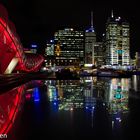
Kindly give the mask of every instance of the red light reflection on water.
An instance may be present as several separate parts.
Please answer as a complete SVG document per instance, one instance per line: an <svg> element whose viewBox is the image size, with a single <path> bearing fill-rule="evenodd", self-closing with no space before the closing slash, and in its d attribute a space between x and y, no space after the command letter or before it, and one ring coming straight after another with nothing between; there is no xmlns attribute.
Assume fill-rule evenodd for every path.
<svg viewBox="0 0 140 140"><path fill-rule="evenodd" d="M28 88L30 89L31 87L31 90L34 86L38 86L42 84L43 83L39 80L34 80L36 81L32 81L25 84L19 87L9 91L5 93L0 95L0 134L7 134L12 126L12 123L13 125L15 119L18 112L18 110L21 104L22 98L22 96L25 92L27 89L27 94L25 94L25 98L28 100L30 100L32 96L32 94L28 93Z"/></svg>
<svg viewBox="0 0 140 140"><path fill-rule="evenodd" d="M4 133L6 134L9 130L11 128L12 124L14 121L17 114L18 108L20 104L21 100L21 97L24 90L24 85L21 86L17 88L7 92L7 93L0 95L0 134L4 134Z"/></svg>

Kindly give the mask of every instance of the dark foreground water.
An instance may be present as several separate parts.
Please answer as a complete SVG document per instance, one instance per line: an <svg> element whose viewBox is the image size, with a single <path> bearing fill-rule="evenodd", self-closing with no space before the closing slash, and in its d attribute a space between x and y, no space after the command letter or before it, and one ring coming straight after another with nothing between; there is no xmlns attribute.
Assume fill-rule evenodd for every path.
<svg viewBox="0 0 140 140"><path fill-rule="evenodd" d="M68 139L69 138L82 138L86 139L91 138L95 140L125 140L132 139L130 140L140 139L140 77L134 76L130 79L124 78L120 79L114 78L102 78L90 77L75 81L74 80L50 81L41 81L35 86L30 85L24 94L22 98L22 104L18 110L18 115L17 115L8 135L9 140L31 140L35 139L42 140L57 138L61 139L62 138Z"/></svg>

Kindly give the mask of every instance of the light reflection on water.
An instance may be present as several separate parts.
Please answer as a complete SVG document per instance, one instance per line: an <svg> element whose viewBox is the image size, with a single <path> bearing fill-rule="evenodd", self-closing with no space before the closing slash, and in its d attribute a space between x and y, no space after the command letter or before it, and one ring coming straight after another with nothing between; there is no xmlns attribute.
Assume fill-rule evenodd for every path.
<svg viewBox="0 0 140 140"><path fill-rule="evenodd" d="M131 123L133 117L135 113L138 109L136 105L137 99L140 99L139 94L139 77L132 77L132 79L124 78L105 78L89 77L78 80L63 80L49 81L51 80L41 81L44 83L42 87L36 87L32 89L27 90L25 95L26 103L24 110L24 114L22 118L23 120L25 115L26 117L25 122L28 121L28 125L26 127L28 133L28 127L30 128L32 124L37 125L40 130L39 133L41 133L43 138L48 136L53 131L59 136L65 135L65 136L69 135L73 136L77 135L84 136L89 136L102 135L106 138L110 137L112 134L119 139L119 137L124 130L128 127L131 131ZM22 126L18 131L20 135L26 136L26 131L22 134ZM31 136L38 132L38 129L32 128L35 132L29 131ZM21 126L26 125L21 122ZM47 131L47 135L45 135L44 131ZM22 138L20 136L17 138Z"/></svg>
<svg viewBox="0 0 140 140"><path fill-rule="evenodd" d="M102 107L108 114L109 118L111 118L112 128L117 127L118 123L121 123L122 120L124 115L126 116L129 112L128 103L130 84L130 79L124 78L121 79L115 78L112 79L104 78L97 79L97 77L88 77L90 78L86 78L79 80L81 81L71 81L67 80L63 81L45 81L45 85L47 86L47 94L49 98L50 103L53 104L52 108L52 111L57 109L60 114L62 111L66 111L75 112L79 110L83 110L85 113L90 112L90 117L93 118L95 113L96 113L99 108L97 106L101 105L100 106L100 110ZM92 120L91 124L93 125L93 119L90 120Z"/></svg>
<svg viewBox="0 0 140 140"><path fill-rule="evenodd" d="M32 89L33 87L41 84L39 80L37 81L32 81L22 85L18 87L6 92L1 95L0 96L0 134L4 134L8 133L14 123L14 119L15 120L17 115L20 111L21 107L24 103L23 97L24 93L25 95L26 100L30 100L32 95L34 96L34 101L39 101L39 94L38 87L34 88L34 90ZM29 91L34 91L33 94L29 93Z"/></svg>
<svg viewBox="0 0 140 140"><path fill-rule="evenodd" d="M91 108L95 106L97 100L101 100L103 103L103 105L108 104L106 105L110 108L109 112L115 113L119 111L123 111L128 110L127 103L128 105L128 96L130 85L130 79L112 79L105 81L99 81L99 82L93 78L92 79L92 80L83 79L80 81L55 81L51 82L49 81L45 81L45 83L47 87L47 93L50 102L58 101L59 99L59 110L63 110L70 111L72 107L74 109L80 108L84 108L86 109Z"/></svg>

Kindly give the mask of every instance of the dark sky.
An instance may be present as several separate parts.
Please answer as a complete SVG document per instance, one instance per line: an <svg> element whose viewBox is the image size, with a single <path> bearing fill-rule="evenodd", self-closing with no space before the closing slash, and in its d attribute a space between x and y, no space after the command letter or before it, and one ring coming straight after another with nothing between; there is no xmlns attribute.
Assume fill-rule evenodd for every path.
<svg viewBox="0 0 140 140"><path fill-rule="evenodd" d="M52 37L54 32L59 29L63 29L63 27L73 27L77 29L84 29L90 25L90 11L93 10L94 17L94 27L97 34L98 41L100 39L102 34L105 30L105 25L108 15L109 17L112 9L114 10L114 14L121 17L126 19L130 23L131 31L131 51L139 51L140 39L140 31L139 27L140 25L139 16L140 18L139 11L139 4L134 0L130 2L121 0L114 1L100 0L82 0L80 1L76 0L66 1L68 0L63 1L57 0L58 1L44 0L0 0L0 4L1 3L8 9L9 17L14 23L23 45L28 48L32 43L36 43L43 47L48 39Z"/></svg>

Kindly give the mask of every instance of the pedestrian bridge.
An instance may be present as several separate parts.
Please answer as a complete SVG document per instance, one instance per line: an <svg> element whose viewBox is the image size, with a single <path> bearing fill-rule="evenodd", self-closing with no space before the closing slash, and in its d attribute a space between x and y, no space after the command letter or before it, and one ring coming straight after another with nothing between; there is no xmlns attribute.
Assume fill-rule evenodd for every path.
<svg viewBox="0 0 140 140"><path fill-rule="evenodd" d="M44 60L44 59L41 55L33 54L25 54L23 48L22 44L21 44L19 36L17 34L15 26L9 19L7 10L1 4L0 6L0 74L4 74L11 73L14 71L30 72L37 71L38 71L41 66L41 65Z"/></svg>

